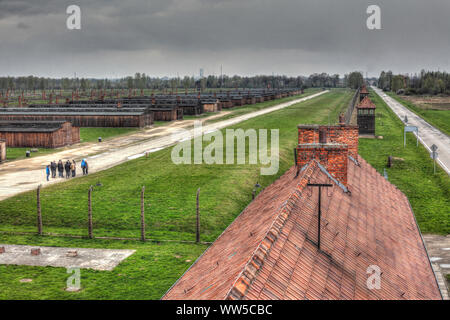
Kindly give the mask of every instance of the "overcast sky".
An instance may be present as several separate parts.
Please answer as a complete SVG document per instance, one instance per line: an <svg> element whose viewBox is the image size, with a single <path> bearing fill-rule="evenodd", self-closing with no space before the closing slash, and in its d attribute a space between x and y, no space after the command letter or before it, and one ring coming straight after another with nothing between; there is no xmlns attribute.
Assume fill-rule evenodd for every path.
<svg viewBox="0 0 450 320"><path fill-rule="evenodd" d="M418 72L422 69L450 70L450 0L196 0L0 0L0 75L29 75L57 77L73 77L75 71L78 77L120 77L140 72L153 76L198 75L200 67L208 74L219 75L221 64L225 74L253 75L264 74L308 75L315 72L338 73L342 75L355 70L366 72L371 76L378 76L381 70L408 73ZM81 30L67 30L66 25L66 7L72 3L81 7ZM368 30L366 8L372 4L380 5L382 30Z"/></svg>

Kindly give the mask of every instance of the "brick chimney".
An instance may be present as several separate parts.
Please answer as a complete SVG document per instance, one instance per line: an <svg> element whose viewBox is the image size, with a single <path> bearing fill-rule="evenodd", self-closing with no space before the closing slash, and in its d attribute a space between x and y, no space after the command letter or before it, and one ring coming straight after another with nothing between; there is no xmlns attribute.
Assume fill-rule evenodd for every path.
<svg viewBox="0 0 450 320"><path fill-rule="evenodd" d="M358 156L358 139L359 135L358 130L358 126L346 125L339 125L337 126L329 126L327 136L327 142L332 142L344 144L348 146L348 155L352 157L352 158L356 160Z"/></svg>
<svg viewBox="0 0 450 320"><path fill-rule="evenodd" d="M345 186L347 186L348 160L348 154L349 150L347 145L336 143L305 143L297 145L297 164L300 169L302 167L314 159L318 161L333 177Z"/></svg>
<svg viewBox="0 0 450 320"><path fill-rule="evenodd" d="M322 125L305 125L301 124L303 125L298 125L298 144L309 143L339 143L348 145L348 153L352 158L357 159L358 151L358 126L348 125L343 124L330 126Z"/></svg>
<svg viewBox="0 0 450 320"><path fill-rule="evenodd" d="M358 127L343 124L330 126L320 125L298 125L297 165L301 168L315 158L322 166L324 166L331 175L344 185L347 186L347 177L348 155L357 160L358 148Z"/></svg>
<svg viewBox="0 0 450 320"><path fill-rule="evenodd" d="M298 125L298 142L299 144L308 143L318 143L319 141L319 125Z"/></svg>

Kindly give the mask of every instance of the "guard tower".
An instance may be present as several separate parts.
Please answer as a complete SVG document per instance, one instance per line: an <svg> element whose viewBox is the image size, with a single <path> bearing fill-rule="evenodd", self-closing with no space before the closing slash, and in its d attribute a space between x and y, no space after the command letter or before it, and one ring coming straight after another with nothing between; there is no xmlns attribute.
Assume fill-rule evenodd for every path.
<svg viewBox="0 0 450 320"><path fill-rule="evenodd" d="M359 129L359 134L368 134L375 135L375 111L376 107L374 103L370 99L367 95L357 106L357 122Z"/></svg>
<svg viewBox="0 0 450 320"><path fill-rule="evenodd" d="M363 101L364 98L369 96L369 93L365 85L363 85L360 91L360 102Z"/></svg>

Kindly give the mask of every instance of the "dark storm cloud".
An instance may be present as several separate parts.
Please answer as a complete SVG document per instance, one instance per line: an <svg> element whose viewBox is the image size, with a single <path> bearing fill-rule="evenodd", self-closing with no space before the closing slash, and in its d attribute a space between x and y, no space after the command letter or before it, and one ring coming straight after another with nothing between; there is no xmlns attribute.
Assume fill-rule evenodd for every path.
<svg viewBox="0 0 450 320"><path fill-rule="evenodd" d="M47 14L51 12L56 12L58 6L58 0L34 0L30 1L20 0L0 0L0 18L11 16L11 15L24 16Z"/></svg>
<svg viewBox="0 0 450 320"><path fill-rule="evenodd" d="M31 27L31 26L22 22L20 22L17 24L17 28L22 29L30 29Z"/></svg>
<svg viewBox="0 0 450 320"><path fill-rule="evenodd" d="M450 30L450 2L446 0L377 0L373 1L357 0L273 0L135 0L121 1L117 0L77 1L36 0L32 1L0 0L0 69L9 74L27 74L70 75L74 72L91 76L107 76L131 74L137 71L158 75L191 74L203 66L208 73L218 72L220 64L225 64L225 73L256 74L270 73L305 74L316 72L344 73L355 69L376 74L382 69L393 69L398 72L413 72L425 68L449 69L448 53L450 48L448 37ZM82 30L70 31L65 28L66 7L71 4L80 5L82 12ZM382 7L382 31L369 31L366 27L366 7L374 3ZM26 32L23 26L31 26Z"/></svg>

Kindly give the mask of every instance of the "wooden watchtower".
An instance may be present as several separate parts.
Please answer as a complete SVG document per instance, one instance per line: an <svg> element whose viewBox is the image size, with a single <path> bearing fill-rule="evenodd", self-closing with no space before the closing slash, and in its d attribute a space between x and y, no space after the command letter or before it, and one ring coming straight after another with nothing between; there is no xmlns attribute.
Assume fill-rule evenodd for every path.
<svg viewBox="0 0 450 320"><path fill-rule="evenodd" d="M364 98L369 96L369 93L365 85L363 85L360 91L360 103Z"/></svg>
<svg viewBox="0 0 450 320"><path fill-rule="evenodd" d="M375 111L376 107L374 103L370 99L367 95L357 106L357 122L359 129L359 134L370 134L375 135Z"/></svg>

